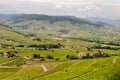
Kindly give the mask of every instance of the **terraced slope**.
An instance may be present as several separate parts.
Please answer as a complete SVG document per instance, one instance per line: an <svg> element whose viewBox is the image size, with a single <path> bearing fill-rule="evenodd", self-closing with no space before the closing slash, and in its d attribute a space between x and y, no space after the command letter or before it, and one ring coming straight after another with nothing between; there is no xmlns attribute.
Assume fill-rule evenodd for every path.
<svg viewBox="0 0 120 80"><path fill-rule="evenodd" d="M12 28L4 25L0 25L0 43L3 44L10 44L8 45L12 44L11 45L23 44L36 43L38 42L34 41L29 37L25 38L27 37L25 35L28 33L20 31Z"/></svg>
<svg viewBox="0 0 120 80"><path fill-rule="evenodd" d="M40 75L43 70L41 66L27 66L20 69L20 70L16 72L12 75L10 75L2 80L17 80L21 79L28 80L33 80L31 79L39 75Z"/></svg>
<svg viewBox="0 0 120 80"><path fill-rule="evenodd" d="M73 61L75 62L70 65L69 63L71 62L65 62L57 66L53 70L52 69L53 73L45 75L42 76L34 80L107 80L107 75L110 74L109 72L111 68L112 68L114 64L118 63L118 61L120 58L119 59L117 58L99 58L99 59L83 60L77 61ZM67 67L64 66L67 65ZM56 70L57 69L59 70Z"/></svg>

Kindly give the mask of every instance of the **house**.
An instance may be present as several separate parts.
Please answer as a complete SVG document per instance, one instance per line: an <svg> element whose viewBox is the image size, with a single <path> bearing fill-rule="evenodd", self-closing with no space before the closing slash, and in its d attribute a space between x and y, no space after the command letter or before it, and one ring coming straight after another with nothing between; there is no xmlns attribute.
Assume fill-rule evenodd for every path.
<svg viewBox="0 0 120 80"><path fill-rule="evenodd" d="M41 58L34 58L33 60L34 62L38 62L41 61Z"/></svg>
<svg viewBox="0 0 120 80"><path fill-rule="evenodd" d="M33 58L30 56L29 56L22 57L26 60L31 60Z"/></svg>
<svg viewBox="0 0 120 80"><path fill-rule="evenodd" d="M16 57L19 57L19 53L14 53L15 58Z"/></svg>
<svg viewBox="0 0 120 80"><path fill-rule="evenodd" d="M3 55L3 57L8 57L8 53L4 52Z"/></svg>
<svg viewBox="0 0 120 80"><path fill-rule="evenodd" d="M86 54L82 52L80 52L79 54L78 52L78 57L82 57L87 55Z"/></svg>

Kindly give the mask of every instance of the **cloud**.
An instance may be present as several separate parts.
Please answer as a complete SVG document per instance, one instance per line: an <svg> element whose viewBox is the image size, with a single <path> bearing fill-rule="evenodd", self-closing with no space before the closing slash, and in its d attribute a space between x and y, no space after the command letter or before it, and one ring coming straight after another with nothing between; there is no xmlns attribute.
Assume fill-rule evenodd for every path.
<svg viewBox="0 0 120 80"><path fill-rule="evenodd" d="M120 18L120 6L119 1L117 5L117 3L115 3L116 0L114 0L114 2L114 3L109 1L113 1L112 0L1 0L0 3L0 14L13 14L20 13L18 14L23 13L36 14L40 14L57 15L69 15L81 17L101 17L116 18ZM107 4L110 3L112 4Z"/></svg>
<svg viewBox="0 0 120 80"><path fill-rule="evenodd" d="M48 3L54 5L55 8L59 8L68 9L75 7L79 7L79 10L86 10L84 11L89 10L102 10L102 9L104 5L104 0L53 0L55 1L51 0L32 0L30 1L39 2L43 2Z"/></svg>

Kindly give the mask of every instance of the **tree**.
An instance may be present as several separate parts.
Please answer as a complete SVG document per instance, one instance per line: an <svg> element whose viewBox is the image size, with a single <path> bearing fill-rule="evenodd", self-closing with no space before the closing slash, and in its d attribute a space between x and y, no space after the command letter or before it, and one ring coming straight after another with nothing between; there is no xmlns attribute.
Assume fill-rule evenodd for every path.
<svg viewBox="0 0 120 80"><path fill-rule="evenodd" d="M54 59L54 57L50 55L47 55L47 58L50 59Z"/></svg>
<svg viewBox="0 0 120 80"><path fill-rule="evenodd" d="M33 58L40 58L40 54L33 54Z"/></svg>

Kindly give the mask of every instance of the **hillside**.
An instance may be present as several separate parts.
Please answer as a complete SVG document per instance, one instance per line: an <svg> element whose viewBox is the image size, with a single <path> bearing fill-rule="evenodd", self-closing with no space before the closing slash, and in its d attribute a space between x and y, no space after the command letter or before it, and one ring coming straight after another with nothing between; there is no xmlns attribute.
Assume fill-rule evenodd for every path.
<svg viewBox="0 0 120 80"><path fill-rule="evenodd" d="M113 19L105 18L101 18L97 17L99 18L95 17L89 17L85 19L96 22L101 22L110 24L119 28L120 28L119 25L120 27L120 20L118 19Z"/></svg>
<svg viewBox="0 0 120 80"><path fill-rule="evenodd" d="M29 41L33 43L37 43L30 38L31 37L26 38L26 35L30 35L29 34L23 31L18 30L5 25L0 25L0 44L5 45L15 45L24 44L28 44L28 40Z"/></svg>
<svg viewBox="0 0 120 80"><path fill-rule="evenodd" d="M102 24L94 23L89 20L81 18L79 18L72 16L53 16L45 15L31 14L19 14L5 15L1 14L0 17L0 19L5 20L12 21L12 23L19 23L25 21L33 20L42 21L46 21L50 23L51 24L57 22L67 22L65 21L72 23L70 24L75 24L79 25L83 24L92 25L98 27L100 27L101 25L101 27L108 24L103 23L105 24Z"/></svg>
<svg viewBox="0 0 120 80"><path fill-rule="evenodd" d="M28 32L32 32L33 33L38 35L36 36L41 36L41 34L45 34L50 37L51 34L53 38L54 37L57 36L62 37L73 38L77 38L88 41L93 41L98 40L101 44L102 42L109 43L120 44L119 39L120 41L120 29L114 27L104 22L102 22L96 21L98 22L89 21L85 19L78 18L73 16L50 16L46 15L30 14L21 14L17 15L11 15L11 17L9 16L6 20L6 18L2 21L0 22L3 24L8 25L15 28L23 30Z"/></svg>
<svg viewBox="0 0 120 80"><path fill-rule="evenodd" d="M7 17L2 16L1 20L0 31L0 80L94 80L92 79L99 80L109 80L109 78L113 78L113 80L116 78L116 74L119 74L120 51L120 29L111 27L111 26L104 23L99 22L93 23L89 21L71 16L56 16L36 15L14 15L10 16L5 16ZM118 75L117 78L119 77Z"/></svg>

